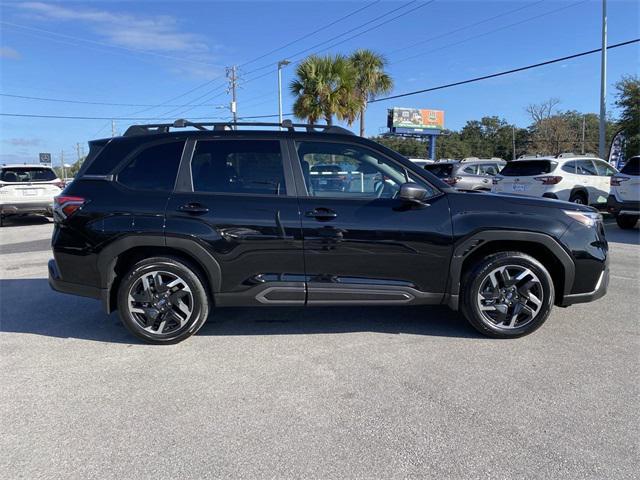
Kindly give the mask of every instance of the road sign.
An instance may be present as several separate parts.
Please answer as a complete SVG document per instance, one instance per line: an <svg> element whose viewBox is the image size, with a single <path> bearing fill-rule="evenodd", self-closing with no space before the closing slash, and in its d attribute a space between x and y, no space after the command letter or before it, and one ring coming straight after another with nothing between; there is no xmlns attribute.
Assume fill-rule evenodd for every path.
<svg viewBox="0 0 640 480"><path fill-rule="evenodd" d="M39 153L39 160L41 164L50 164L52 163L51 158L51 153Z"/></svg>

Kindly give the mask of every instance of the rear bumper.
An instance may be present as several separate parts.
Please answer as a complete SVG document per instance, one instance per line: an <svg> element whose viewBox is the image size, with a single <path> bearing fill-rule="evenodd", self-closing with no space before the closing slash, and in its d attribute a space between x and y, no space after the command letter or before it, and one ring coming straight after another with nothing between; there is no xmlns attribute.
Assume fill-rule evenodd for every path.
<svg viewBox="0 0 640 480"><path fill-rule="evenodd" d="M574 294L565 295L560 305L564 307L579 303L585 303L594 301L604 296L607 292L609 281L609 269L607 265L602 272L594 290L586 293Z"/></svg>
<svg viewBox="0 0 640 480"><path fill-rule="evenodd" d="M613 195L609 195L607 202L607 211L615 215L640 215L640 201L630 201L626 202L620 201Z"/></svg>
<svg viewBox="0 0 640 480"><path fill-rule="evenodd" d="M41 201L19 202L12 202L0 203L0 213L5 215L27 213L52 213L53 209L53 203L50 201Z"/></svg>
<svg viewBox="0 0 640 480"><path fill-rule="evenodd" d="M54 259L50 259L48 263L48 281L51 288L58 292L75 295L92 298L100 300L104 303L106 300L107 290L76 283L64 281L60 276L57 266Z"/></svg>

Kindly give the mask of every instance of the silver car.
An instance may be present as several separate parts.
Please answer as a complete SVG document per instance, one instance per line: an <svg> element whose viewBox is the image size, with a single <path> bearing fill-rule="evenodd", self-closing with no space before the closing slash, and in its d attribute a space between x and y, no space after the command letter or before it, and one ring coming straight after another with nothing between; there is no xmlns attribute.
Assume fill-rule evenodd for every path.
<svg viewBox="0 0 640 480"><path fill-rule="evenodd" d="M490 191L492 186L492 177L498 174L501 169L506 165L505 161L496 158L488 159L479 159L473 158L460 161L449 161L437 162L423 167L440 178L446 183L460 190L475 190Z"/></svg>

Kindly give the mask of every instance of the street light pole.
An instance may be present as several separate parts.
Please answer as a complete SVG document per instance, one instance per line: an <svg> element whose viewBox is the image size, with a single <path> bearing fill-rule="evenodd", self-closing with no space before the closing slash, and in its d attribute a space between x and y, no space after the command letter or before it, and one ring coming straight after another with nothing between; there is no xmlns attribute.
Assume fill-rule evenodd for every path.
<svg viewBox="0 0 640 480"><path fill-rule="evenodd" d="M285 59L277 62L278 84L278 100L279 124L282 124L283 120L282 107L282 77L281 73L282 67L286 66L291 62Z"/></svg>
<svg viewBox="0 0 640 480"><path fill-rule="evenodd" d="M606 80L607 58L607 19L606 0L602 0L602 39L601 62L601 75L600 98L599 136L599 157L603 159L606 153L605 151L606 131Z"/></svg>

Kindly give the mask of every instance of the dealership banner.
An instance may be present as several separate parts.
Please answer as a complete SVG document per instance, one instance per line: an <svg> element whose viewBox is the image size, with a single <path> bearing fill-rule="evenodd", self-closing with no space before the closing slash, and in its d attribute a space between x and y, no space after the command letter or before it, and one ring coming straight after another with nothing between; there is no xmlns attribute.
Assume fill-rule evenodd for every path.
<svg viewBox="0 0 640 480"><path fill-rule="evenodd" d="M624 130L619 130L616 134L613 139L609 151L608 162L613 166L619 169L623 167L626 162L625 155L626 134L625 134Z"/></svg>
<svg viewBox="0 0 640 480"><path fill-rule="evenodd" d="M405 108L395 107L389 110L388 123L389 128L415 128L444 130L444 111L439 110L427 109Z"/></svg>

